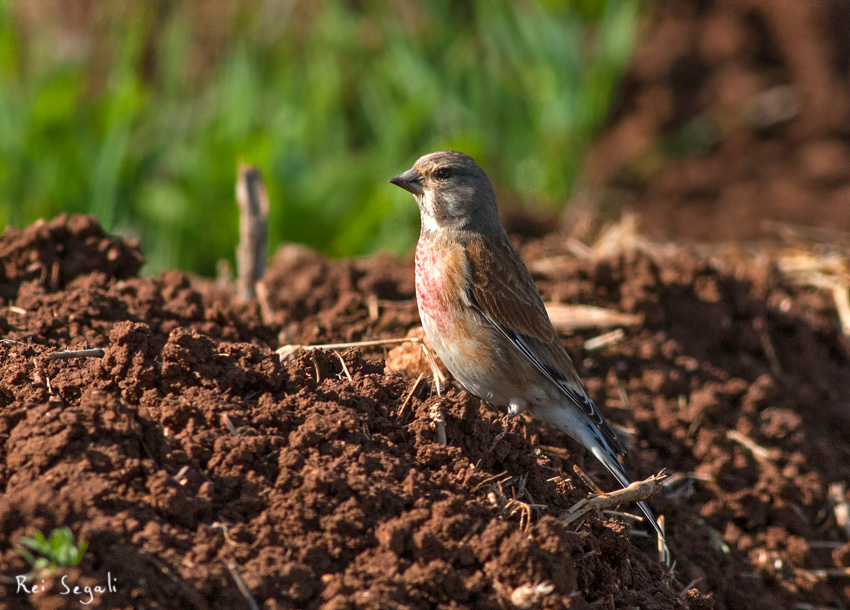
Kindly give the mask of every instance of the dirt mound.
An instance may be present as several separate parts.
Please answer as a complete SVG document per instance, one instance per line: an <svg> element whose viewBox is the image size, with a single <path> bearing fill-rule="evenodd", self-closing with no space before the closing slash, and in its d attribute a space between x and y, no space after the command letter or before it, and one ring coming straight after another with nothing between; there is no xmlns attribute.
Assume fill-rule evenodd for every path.
<svg viewBox="0 0 850 610"><path fill-rule="evenodd" d="M850 4L839 0L810 0L803 2L700 0L659 0L651 23L643 33L625 80L622 96L610 127L589 160L589 175L599 183L618 188L613 200L639 211L642 232L663 239L713 241L776 236L765 221L779 221L850 232L850 63Z"/></svg>
<svg viewBox="0 0 850 610"><path fill-rule="evenodd" d="M0 243L0 298L9 299L14 298L21 283L35 279L39 284L54 290L62 288L74 277L95 271L99 271L119 279L134 276L140 271L144 261L136 243L106 235L98 223L91 217L62 215L49 222L40 221L22 231L11 227L6 230Z"/></svg>
<svg viewBox="0 0 850 610"><path fill-rule="evenodd" d="M790 288L768 266L734 270L682 250L672 257L632 254L596 263L568 258L562 241L554 237L528 244L523 253L541 269L537 278L546 298L612 307L644 315L645 323L605 349L585 351L583 341L596 333L567 338L590 390L616 424L632 432L627 466L641 477L665 468L676 478L651 504L665 516L676 567L672 575L659 564L645 524L626 525L618 515L595 515L579 527L566 526L558 517L589 491L570 469L576 460L605 488L617 487L570 439L530 422L513 421L506 430L499 414L454 387L439 399L422 382L385 372L380 352L318 350L300 353L283 365L273 351L281 336L293 343L403 335L416 320L409 265L386 257L333 263L300 248L284 248L266 275L276 324L264 325L257 303L239 304L232 289L175 272L144 280L109 268L110 248L92 247L87 266L67 267L59 290L46 273L26 277L0 305L0 439L0 580L2 608L78 608L78 597L63 595L59 575L45 578L46 593L18 593L14 578L29 568L13 547L22 536L68 524L90 546L80 566L61 570L73 586L115 585L97 599L110 607L246 608L234 575L265 608L502 608L518 586L551 583L540 608L774 608L806 603L850 603L846 581L833 581L816 570L850 567L850 551L834 521L827 497L828 484L850 478L850 387L850 356L828 297ZM0 252L14 246L19 261L60 259L66 242L57 237L52 255L41 232L31 229L0 236ZM89 217L49 224L57 235L103 235ZM103 358L50 360L52 350L104 347ZM438 445L430 414L436 406L443 411L449 445ZM25 277L25 271L4 260L6 277ZM122 252L137 252L131 245L103 236Z"/></svg>

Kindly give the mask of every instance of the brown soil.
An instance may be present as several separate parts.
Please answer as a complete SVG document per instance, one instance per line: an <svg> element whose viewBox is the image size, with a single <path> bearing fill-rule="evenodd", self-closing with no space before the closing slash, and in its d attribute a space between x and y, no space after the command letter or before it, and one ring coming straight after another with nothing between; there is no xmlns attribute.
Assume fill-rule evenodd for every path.
<svg viewBox="0 0 850 610"><path fill-rule="evenodd" d="M638 477L660 471L685 474L650 501L665 518L676 569L671 573L659 564L645 524L628 525L618 516L594 515L581 526L565 526L558 516L589 492L571 470L576 461L607 490L617 487L569 438L528 421L513 421L506 430L498 413L454 387L438 400L423 382L384 370L380 351L303 351L283 365L272 350L282 343L402 336L416 323L411 264L387 257L331 262L298 247L283 248L266 274L276 322L263 324L257 303L239 304L232 289L172 271L150 280L135 276L142 258L133 244L104 235L93 219L72 216L0 236L0 355L0 576L0 608L79 608L78 597L61 595L59 576L44 577L47 593L18 594L13 577L29 569L14 547L22 536L66 525L90 545L79 567L60 569L74 585L104 585L109 572L118 590L98 597L103 606L122 608L247 608L232 573L241 574L251 595L265 608L504 608L514 588L547 580L554 587L540 608L789 608L799 603L850 605L848 580L815 571L850 567L850 547L837 525L826 493L830 483L850 479L850 347L837 329L830 295L792 288L769 265L737 267L680 250L671 255L629 254L598 262L574 260L557 237L528 243L522 254L546 270L535 277L547 299L605 306L643 314L646 322L615 345L588 353L582 343L598 331L566 338L590 391L617 425L632 432L627 466ZM103 346L104 358L49 360L53 350ZM438 444L428 414L438 401L445 413L448 446ZM566 448L570 459L554 458L546 445ZM513 499L534 505L525 516Z"/></svg>
<svg viewBox="0 0 850 610"><path fill-rule="evenodd" d="M618 187L610 201L636 209L642 220L641 231L654 237L677 240L719 241L771 237L775 229L764 221L777 221L850 231L850 4L844 0L807 0L803 2L778 2L774 0L659 0L651 4L656 13L640 38L641 42L627 75L623 93L612 123L589 160L588 171L594 184Z"/></svg>

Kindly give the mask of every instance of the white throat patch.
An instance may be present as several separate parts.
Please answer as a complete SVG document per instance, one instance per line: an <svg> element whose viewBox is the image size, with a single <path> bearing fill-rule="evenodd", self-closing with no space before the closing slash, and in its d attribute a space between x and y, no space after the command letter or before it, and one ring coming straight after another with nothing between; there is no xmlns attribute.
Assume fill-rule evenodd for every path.
<svg viewBox="0 0 850 610"><path fill-rule="evenodd" d="M429 232L438 231L440 228L435 218L435 206L432 194L430 191L425 191L423 198L423 205L420 213L422 225L422 229Z"/></svg>

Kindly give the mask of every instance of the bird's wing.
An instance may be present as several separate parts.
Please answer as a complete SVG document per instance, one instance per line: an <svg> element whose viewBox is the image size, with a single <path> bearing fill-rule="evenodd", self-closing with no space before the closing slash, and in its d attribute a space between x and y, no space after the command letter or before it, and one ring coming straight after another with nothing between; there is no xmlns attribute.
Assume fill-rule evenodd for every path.
<svg viewBox="0 0 850 610"><path fill-rule="evenodd" d="M468 241L465 248L468 268L465 296L470 305L478 311L532 362L534 366L597 424L620 455L625 455L625 449L599 410L587 394L570 358L556 334L531 276L515 249L506 238L496 239L476 235Z"/></svg>

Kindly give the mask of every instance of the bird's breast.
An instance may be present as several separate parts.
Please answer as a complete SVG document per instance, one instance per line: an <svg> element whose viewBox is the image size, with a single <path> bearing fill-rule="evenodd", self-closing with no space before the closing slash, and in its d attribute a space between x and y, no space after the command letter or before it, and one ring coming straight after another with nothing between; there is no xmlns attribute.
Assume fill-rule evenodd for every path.
<svg viewBox="0 0 850 610"><path fill-rule="evenodd" d="M415 284L418 306L424 327L430 326L447 339L451 339L460 313L464 276L463 263L463 249L459 244L455 246L421 238L416 248L415 261Z"/></svg>
<svg viewBox="0 0 850 610"><path fill-rule="evenodd" d="M515 392L504 382L512 377L507 369L513 361L502 352L501 339L490 325L483 322L482 317L467 304L463 296L466 281L467 265L465 250L461 243L421 239L417 245L415 260L415 282L419 312L424 330L436 353L452 374L469 392L500 405L506 405Z"/></svg>

